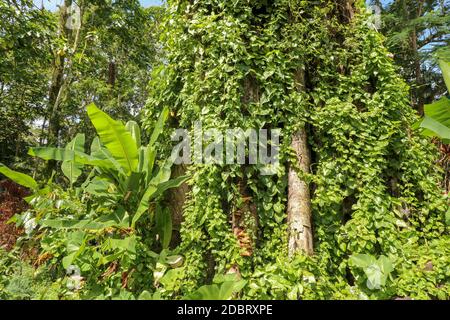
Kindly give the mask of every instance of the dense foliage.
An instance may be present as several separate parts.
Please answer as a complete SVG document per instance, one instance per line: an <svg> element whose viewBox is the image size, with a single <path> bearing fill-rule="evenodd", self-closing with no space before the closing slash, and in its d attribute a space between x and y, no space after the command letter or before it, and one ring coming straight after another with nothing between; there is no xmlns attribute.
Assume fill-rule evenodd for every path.
<svg viewBox="0 0 450 320"><path fill-rule="evenodd" d="M314 188L313 211L317 252L313 258L299 257L287 259L285 214L287 199L285 165L273 176L260 176L258 167L192 165L191 193L184 212L181 250L186 256L186 265L178 271L176 285L171 284L162 290L166 297L174 298L206 282L214 275L238 269L243 278L249 281L240 297L247 298L353 298L365 296L380 298L400 296L446 298L449 294L447 266L437 267L437 261L448 255L448 235L444 219L447 203L438 186L441 172L435 165L434 147L411 130L410 126L418 120L407 99L408 88L396 74L396 69L383 44L383 37L371 27L359 1L357 14L352 20L338 4L331 1L320 5L305 1L279 1L271 3L260 1L239 3L216 1L191 2L174 0L169 7L170 16L166 20L166 40L169 62L154 82L154 88L146 110L147 119L163 106L172 106L182 127L193 127L193 121L200 119L204 128L282 128L284 140L281 158L284 165L290 162L289 138L301 125L308 125L315 162L312 175L305 177ZM365 285L368 268L379 273L388 272L373 263L357 265L349 257L357 254L366 254L389 261L389 275L380 291ZM241 242L235 236L229 222L235 210L246 217L246 229L252 241L252 255L246 256ZM426 261L421 261L419 250L425 250L433 264L432 274L424 270ZM298 72L307 74L304 88L298 79ZM250 196L253 207L245 206L244 195ZM242 184L248 187L243 193Z"/></svg>
<svg viewBox="0 0 450 320"><path fill-rule="evenodd" d="M0 230L12 233L0 239L0 299L450 299L450 202L445 189L449 160L437 149L447 150L450 100L445 95L445 81L450 84L450 59L444 45L448 43L448 7L439 1L395 1L389 6L374 0L383 8L383 27L378 31L364 1L242 0L170 0L165 7L143 8L138 1L77 1L80 11L80 29L69 28L65 7L54 13L36 8L32 1L0 1L0 127L0 177L10 179L0 183ZM266 164L174 164L172 130L185 127L195 137L200 120L204 134L208 129L281 129L280 165L272 167L274 175L265 175ZM314 255L289 251L289 171L291 167L310 188ZM309 173L303 172L291 142L297 131L305 130L312 163ZM423 41L430 31L439 56L425 55L420 47L408 51L410 40ZM417 15L406 15L401 4L413 7ZM205 146L214 137L203 137ZM443 71L430 66L439 63ZM66 7L75 2L64 0Z"/></svg>

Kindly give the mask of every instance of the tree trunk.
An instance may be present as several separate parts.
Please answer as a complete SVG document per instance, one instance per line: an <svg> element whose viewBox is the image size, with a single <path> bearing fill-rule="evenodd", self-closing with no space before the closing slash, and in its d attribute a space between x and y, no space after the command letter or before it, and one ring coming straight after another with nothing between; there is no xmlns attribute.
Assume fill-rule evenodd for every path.
<svg viewBox="0 0 450 320"><path fill-rule="evenodd" d="M311 216L311 202L309 185L299 177L295 169L291 165L288 175L288 217L289 239L288 247L290 256L299 251L309 255L313 255L313 240ZM309 149L306 129L304 128L294 134L291 146L296 152L299 165L301 170L305 173L309 173L311 161Z"/></svg>
<svg viewBox="0 0 450 320"><path fill-rule="evenodd" d="M424 104L425 104L423 87L424 83L422 73L421 66L421 62L420 55L417 42L417 34L415 27L412 32L411 43L412 41L412 49L414 53L414 65L415 69L416 87L415 89L417 102L417 110L422 117L424 114Z"/></svg>
<svg viewBox="0 0 450 320"><path fill-rule="evenodd" d="M179 244L181 240L179 232L181 225L183 221L183 211L186 200L187 195L189 191L189 186L185 183L177 188L172 188L167 191L167 200L168 206L171 212L172 222L174 231L171 246L175 246ZM185 175L187 169L185 165L177 165L173 167L172 178L176 178Z"/></svg>
<svg viewBox="0 0 450 320"><path fill-rule="evenodd" d="M290 165L288 176L288 209L287 207L289 238L288 247L290 256L300 251L308 255L313 255L313 238L311 216L311 201L309 185L299 177L295 168ZM311 157L308 142L306 127L304 127L293 135L291 145L292 149L296 152L299 168L304 173L310 173ZM305 76L303 71L299 70L296 74L297 90L304 90L305 86Z"/></svg>
<svg viewBox="0 0 450 320"><path fill-rule="evenodd" d="M61 89L64 83L65 57L65 53L59 51L55 53L54 65L53 69L52 80L49 91L48 109L49 111L49 121L47 145L57 145L59 132L61 127L61 123L59 105L59 98L61 95ZM69 32L66 27L69 16L67 10L67 8L71 6L73 0L64 0L64 7L60 7L59 34L60 38L67 38Z"/></svg>
<svg viewBox="0 0 450 320"><path fill-rule="evenodd" d="M418 38L417 29L414 27L412 31L411 39L412 45L412 49L414 53L414 61L416 82L416 86L417 110L422 117L424 114L424 106L425 102L423 86L424 86L424 81L421 68L421 61L418 43ZM422 15L424 0L419 1L419 5L416 17L418 20Z"/></svg>

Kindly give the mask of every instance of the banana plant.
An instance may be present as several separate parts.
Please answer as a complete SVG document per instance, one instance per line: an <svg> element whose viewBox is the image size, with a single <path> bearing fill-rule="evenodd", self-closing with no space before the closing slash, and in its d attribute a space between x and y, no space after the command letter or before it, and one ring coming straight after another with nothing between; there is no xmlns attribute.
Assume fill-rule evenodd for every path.
<svg viewBox="0 0 450 320"><path fill-rule="evenodd" d="M30 196L25 198L28 202L36 196L39 195L43 195L49 192L50 188L48 185L44 188L40 188L39 184L35 180L34 178L26 174L19 172L13 170L4 165L5 164L0 163L0 174L2 174L11 180L24 187L28 188L33 194Z"/></svg>
<svg viewBox="0 0 450 320"><path fill-rule="evenodd" d="M422 135L430 137L436 137L442 140L442 142L447 144L450 143L450 98L445 96L439 100L431 104L425 106L424 111L425 115L420 122L415 125L415 128L423 128ZM449 94L450 92L450 62L443 58L439 59L439 63Z"/></svg>
<svg viewBox="0 0 450 320"><path fill-rule="evenodd" d="M113 203L124 208L131 217L130 227L134 228L139 219L146 213L150 211L152 201L159 197L166 190L177 187L187 180L187 175L170 180L173 161L169 159L158 165L156 161L156 150L155 143L162 132L169 113L167 107L163 110L156 124L148 145L141 145L141 130L136 122L130 121L125 125L121 122L115 120L91 103L87 108L88 115L98 134L91 144L90 154L84 153L84 135L78 135L64 148L31 148L29 154L47 160L53 160L62 161L62 170L72 186L76 182L85 166L92 167L91 173L81 187L83 191L105 199L105 203Z"/></svg>

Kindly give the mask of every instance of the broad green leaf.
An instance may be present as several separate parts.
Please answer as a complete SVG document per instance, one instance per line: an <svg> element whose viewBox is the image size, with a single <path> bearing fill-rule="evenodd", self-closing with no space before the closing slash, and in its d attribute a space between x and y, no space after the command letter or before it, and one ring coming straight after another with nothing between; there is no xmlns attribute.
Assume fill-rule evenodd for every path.
<svg viewBox="0 0 450 320"><path fill-rule="evenodd" d="M122 169L119 164L115 165L115 162L111 161L111 159L98 158L94 156L85 154L76 154L75 157L75 161L80 164L96 167L103 169L122 170Z"/></svg>
<svg viewBox="0 0 450 320"><path fill-rule="evenodd" d="M151 199L154 199L161 195L163 192L169 189L178 187L188 179L188 176L182 176L171 180L161 183L156 186L152 184L149 186L141 200L137 210L133 218L131 227L134 228L136 223L149 207L149 203Z"/></svg>
<svg viewBox="0 0 450 320"><path fill-rule="evenodd" d="M449 61L445 61L441 59L439 61L440 68L441 68L445 83L446 83L447 89L450 94L450 63Z"/></svg>
<svg viewBox="0 0 450 320"><path fill-rule="evenodd" d="M157 190L157 187L153 185L150 185L145 192L140 202L137 210L135 214L132 219L131 228L134 228L136 223L140 218L149 208L149 202L153 195Z"/></svg>
<svg viewBox="0 0 450 320"><path fill-rule="evenodd" d="M128 132L130 132L131 135L136 144L136 147L139 149L141 146L141 131L139 125L134 121L130 121L126 124L126 128Z"/></svg>
<svg viewBox="0 0 450 320"><path fill-rule="evenodd" d="M376 259L373 256L365 254L355 254L350 257L350 262L354 264L356 266L362 268L366 268L372 264L376 263Z"/></svg>
<svg viewBox="0 0 450 320"><path fill-rule="evenodd" d="M228 299L228 297L225 297L224 299L220 296L221 292L220 291L220 287L216 284L212 284L214 285L206 285L201 287L187 297L188 300L224 300Z"/></svg>
<svg viewBox="0 0 450 320"><path fill-rule="evenodd" d="M32 156L38 157L44 160L69 161L74 160L75 156L75 152L72 150L68 150L64 148L42 147L38 147L40 148L30 148L28 153L31 157Z"/></svg>
<svg viewBox="0 0 450 320"><path fill-rule="evenodd" d="M155 219L156 229L160 237L161 244L163 249L168 249L172 236L172 220L170 211L167 207L161 208L158 204L155 214Z"/></svg>
<svg viewBox="0 0 450 320"><path fill-rule="evenodd" d="M383 273L379 265L377 264L371 264L371 265L364 269L365 273L367 277L367 286L370 290L379 289L385 284L385 281Z"/></svg>
<svg viewBox="0 0 450 320"><path fill-rule="evenodd" d="M431 104L425 105L424 109L425 115L426 116L431 118L450 129L450 99L447 97L442 97L441 99Z"/></svg>
<svg viewBox="0 0 450 320"><path fill-rule="evenodd" d="M91 145L91 154L88 158L88 162L103 169L116 169L120 172L123 172L121 165L116 161L111 153L107 149L102 146L98 137L95 137Z"/></svg>
<svg viewBox="0 0 450 320"><path fill-rule="evenodd" d="M74 184L82 173L83 166L79 164L74 160L67 160L62 163L61 168L65 176L69 179L70 185ZM72 141L67 144L66 149L67 151L71 151L80 153L84 153L85 138L84 134L78 134Z"/></svg>
<svg viewBox="0 0 450 320"><path fill-rule="evenodd" d="M151 293L147 291L144 291L139 295L138 300L155 300L154 295L156 294L151 294Z"/></svg>
<svg viewBox="0 0 450 320"><path fill-rule="evenodd" d="M393 271L394 269L392 263L392 262L388 257L384 256L380 256L378 260L378 264L379 264L381 268L383 273L387 275Z"/></svg>
<svg viewBox="0 0 450 320"><path fill-rule="evenodd" d="M164 125L168 118L169 114L169 108L165 106L159 117L157 122L156 123L154 128L150 139L149 146L153 147L155 143L158 139L160 134L162 133Z"/></svg>
<svg viewBox="0 0 450 320"><path fill-rule="evenodd" d="M156 151L153 147L147 146L145 150L144 157L144 162L142 166L142 170L146 173L146 177L145 179L147 184L150 183L152 176L154 166L156 157Z"/></svg>
<svg viewBox="0 0 450 320"><path fill-rule="evenodd" d="M189 176L185 175L186 176L181 176L165 182L159 184L155 193L153 193L152 198L156 198L158 197L164 192L169 189L173 188L177 188L183 184L184 182L188 180Z"/></svg>
<svg viewBox="0 0 450 320"><path fill-rule="evenodd" d="M223 283L220 287L219 296L220 300L227 300L231 298L232 298L233 294L238 292L242 290L245 286L246 285L246 281L245 280L241 280L236 282L234 281L228 281Z"/></svg>
<svg viewBox="0 0 450 320"><path fill-rule="evenodd" d="M439 100L433 103L425 106L424 110L425 114L424 118L413 126L413 129L417 129L418 127L423 128L422 135L430 137L437 137L443 140L444 143L450 143L450 98L444 97Z"/></svg>
<svg viewBox="0 0 450 320"><path fill-rule="evenodd" d="M88 193L98 196L109 196L114 190L115 185L110 182L109 180L97 178L94 178L86 187L84 190L87 194Z"/></svg>
<svg viewBox="0 0 450 320"><path fill-rule="evenodd" d="M239 281L226 281L220 285L216 284L202 286L196 291L188 296L187 299L194 300L228 300L232 298L233 294L238 293L246 285L246 281L241 280Z"/></svg>
<svg viewBox="0 0 450 320"><path fill-rule="evenodd" d="M136 171L138 166L138 148L130 133L121 122L114 120L105 113L99 109L94 104L90 104L87 108L88 115L90 118L104 146L109 150L112 155L124 169L127 174Z"/></svg>
<svg viewBox="0 0 450 320"><path fill-rule="evenodd" d="M100 223L96 223L90 220L78 220L58 219L46 219L48 220L43 220L39 223L43 226L58 230L61 229L81 229L98 230L110 227Z"/></svg>
<svg viewBox="0 0 450 320"><path fill-rule="evenodd" d="M85 235L87 235L82 231L76 231L68 234L67 243L67 249L68 255L62 259L62 263L64 268L67 269L76 259L84 250L86 245L86 239Z"/></svg>
<svg viewBox="0 0 450 320"><path fill-rule="evenodd" d="M436 136L443 140L450 140L450 127L448 127L430 117L426 116L425 115L420 126L422 128L428 129L422 133L425 135L428 136Z"/></svg>
<svg viewBox="0 0 450 320"><path fill-rule="evenodd" d="M171 173L172 162L166 160L160 168L157 174L150 180L150 184L157 185L164 182L168 181L170 179Z"/></svg>
<svg viewBox="0 0 450 320"><path fill-rule="evenodd" d="M138 192L142 174L141 173L133 172L133 173L129 175L126 181L125 191L128 192L130 191L136 193Z"/></svg>
<svg viewBox="0 0 450 320"><path fill-rule="evenodd" d="M135 248L136 246L136 238L135 236L131 236L123 239L118 239L108 238L105 242L103 246L104 250L112 250L117 249L125 251L132 253L136 252Z"/></svg>
<svg viewBox="0 0 450 320"><path fill-rule="evenodd" d="M47 227L59 230L60 229L97 230L101 230L112 227L120 227L124 228L128 227L128 215L124 212L115 212L101 217L95 220L86 219L82 220L56 219L48 219L40 221L40 225Z"/></svg>
<svg viewBox="0 0 450 320"><path fill-rule="evenodd" d="M0 173L4 175L18 184L33 190L37 192L38 186L37 182L30 176L13 170L12 170L0 163Z"/></svg>

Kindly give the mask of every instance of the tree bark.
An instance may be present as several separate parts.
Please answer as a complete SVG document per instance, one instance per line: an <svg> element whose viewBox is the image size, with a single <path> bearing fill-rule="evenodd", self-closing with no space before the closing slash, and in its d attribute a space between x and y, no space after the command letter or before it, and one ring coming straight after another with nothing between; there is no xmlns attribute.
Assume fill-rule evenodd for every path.
<svg viewBox="0 0 450 320"><path fill-rule="evenodd" d="M290 165L288 175L288 209L287 207L289 239L288 242L289 255L291 256L300 251L308 255L313 255L313 238L311 216L311 198L309 185L299 177L295 167ZM311 156L306 128L305 126L293 135L291 145L292 149L296 152L299 168L303 173L310 173ZM299 70L296 74L297 90L304 90L305 86L305 76L303 71Z"/></svg>
<svg viewBox="0 0 450 320"><path fill-rule="evenodd" d="M414 53L414 65L415 69L416 87L415 89L417 101L417 110L422 117L424 114L424 106L425 102L423 88L424 83L422 74L420 54L417 42L417 32L415 27L412 32L411 43L412 41L412 49Z"/></svg>
<svg viewBox="0 0 450 320"><path fill-rule="evenodd" d="M290 256L300 251L308 255L313 255L313 238L311 216L311 201L309 185L299 177L296 170L291 165L288 175L288 217L289 239L288 247ZM294 134L291 146L296 152L299 165L301 170L305 173L309 173L310 169L311 159L308 143L306 128L303 128Z"/></svg>
<svg viewBox="0 0 450 320"><path fill-rule="evenodd" d="M172 222L174 231L171 246L175 246L179 244L181 240L179 233L180 228L183 221L183 211L187 196L190 190L189 186L185 183L177 188L173 188L168 190L167 195L167 200L168 206L171 212ZM177 165L173 167L172 178L176 178L182 176L186 174L187 167L184 165Z"/></svg>
<svg viewBox="0 0 450 320"><path fill-rule="evenodd" d="M64 79L64 73L66 60L65 57L65 53L59 52L55 52L55 56L53 64L53 68L52 79L49 91L48 109L49 111L49 121L47 145L57 145L59 132L61 126L60 121L61 123L59 108L59 101L61 94L61 88L63 87ZM59 36L62 38L67 38L69 31L66 27L69 16L67 12L67 7L71 6L72 2L71 0L64 0L64 7L60 7L59 30Z"/></svg>

